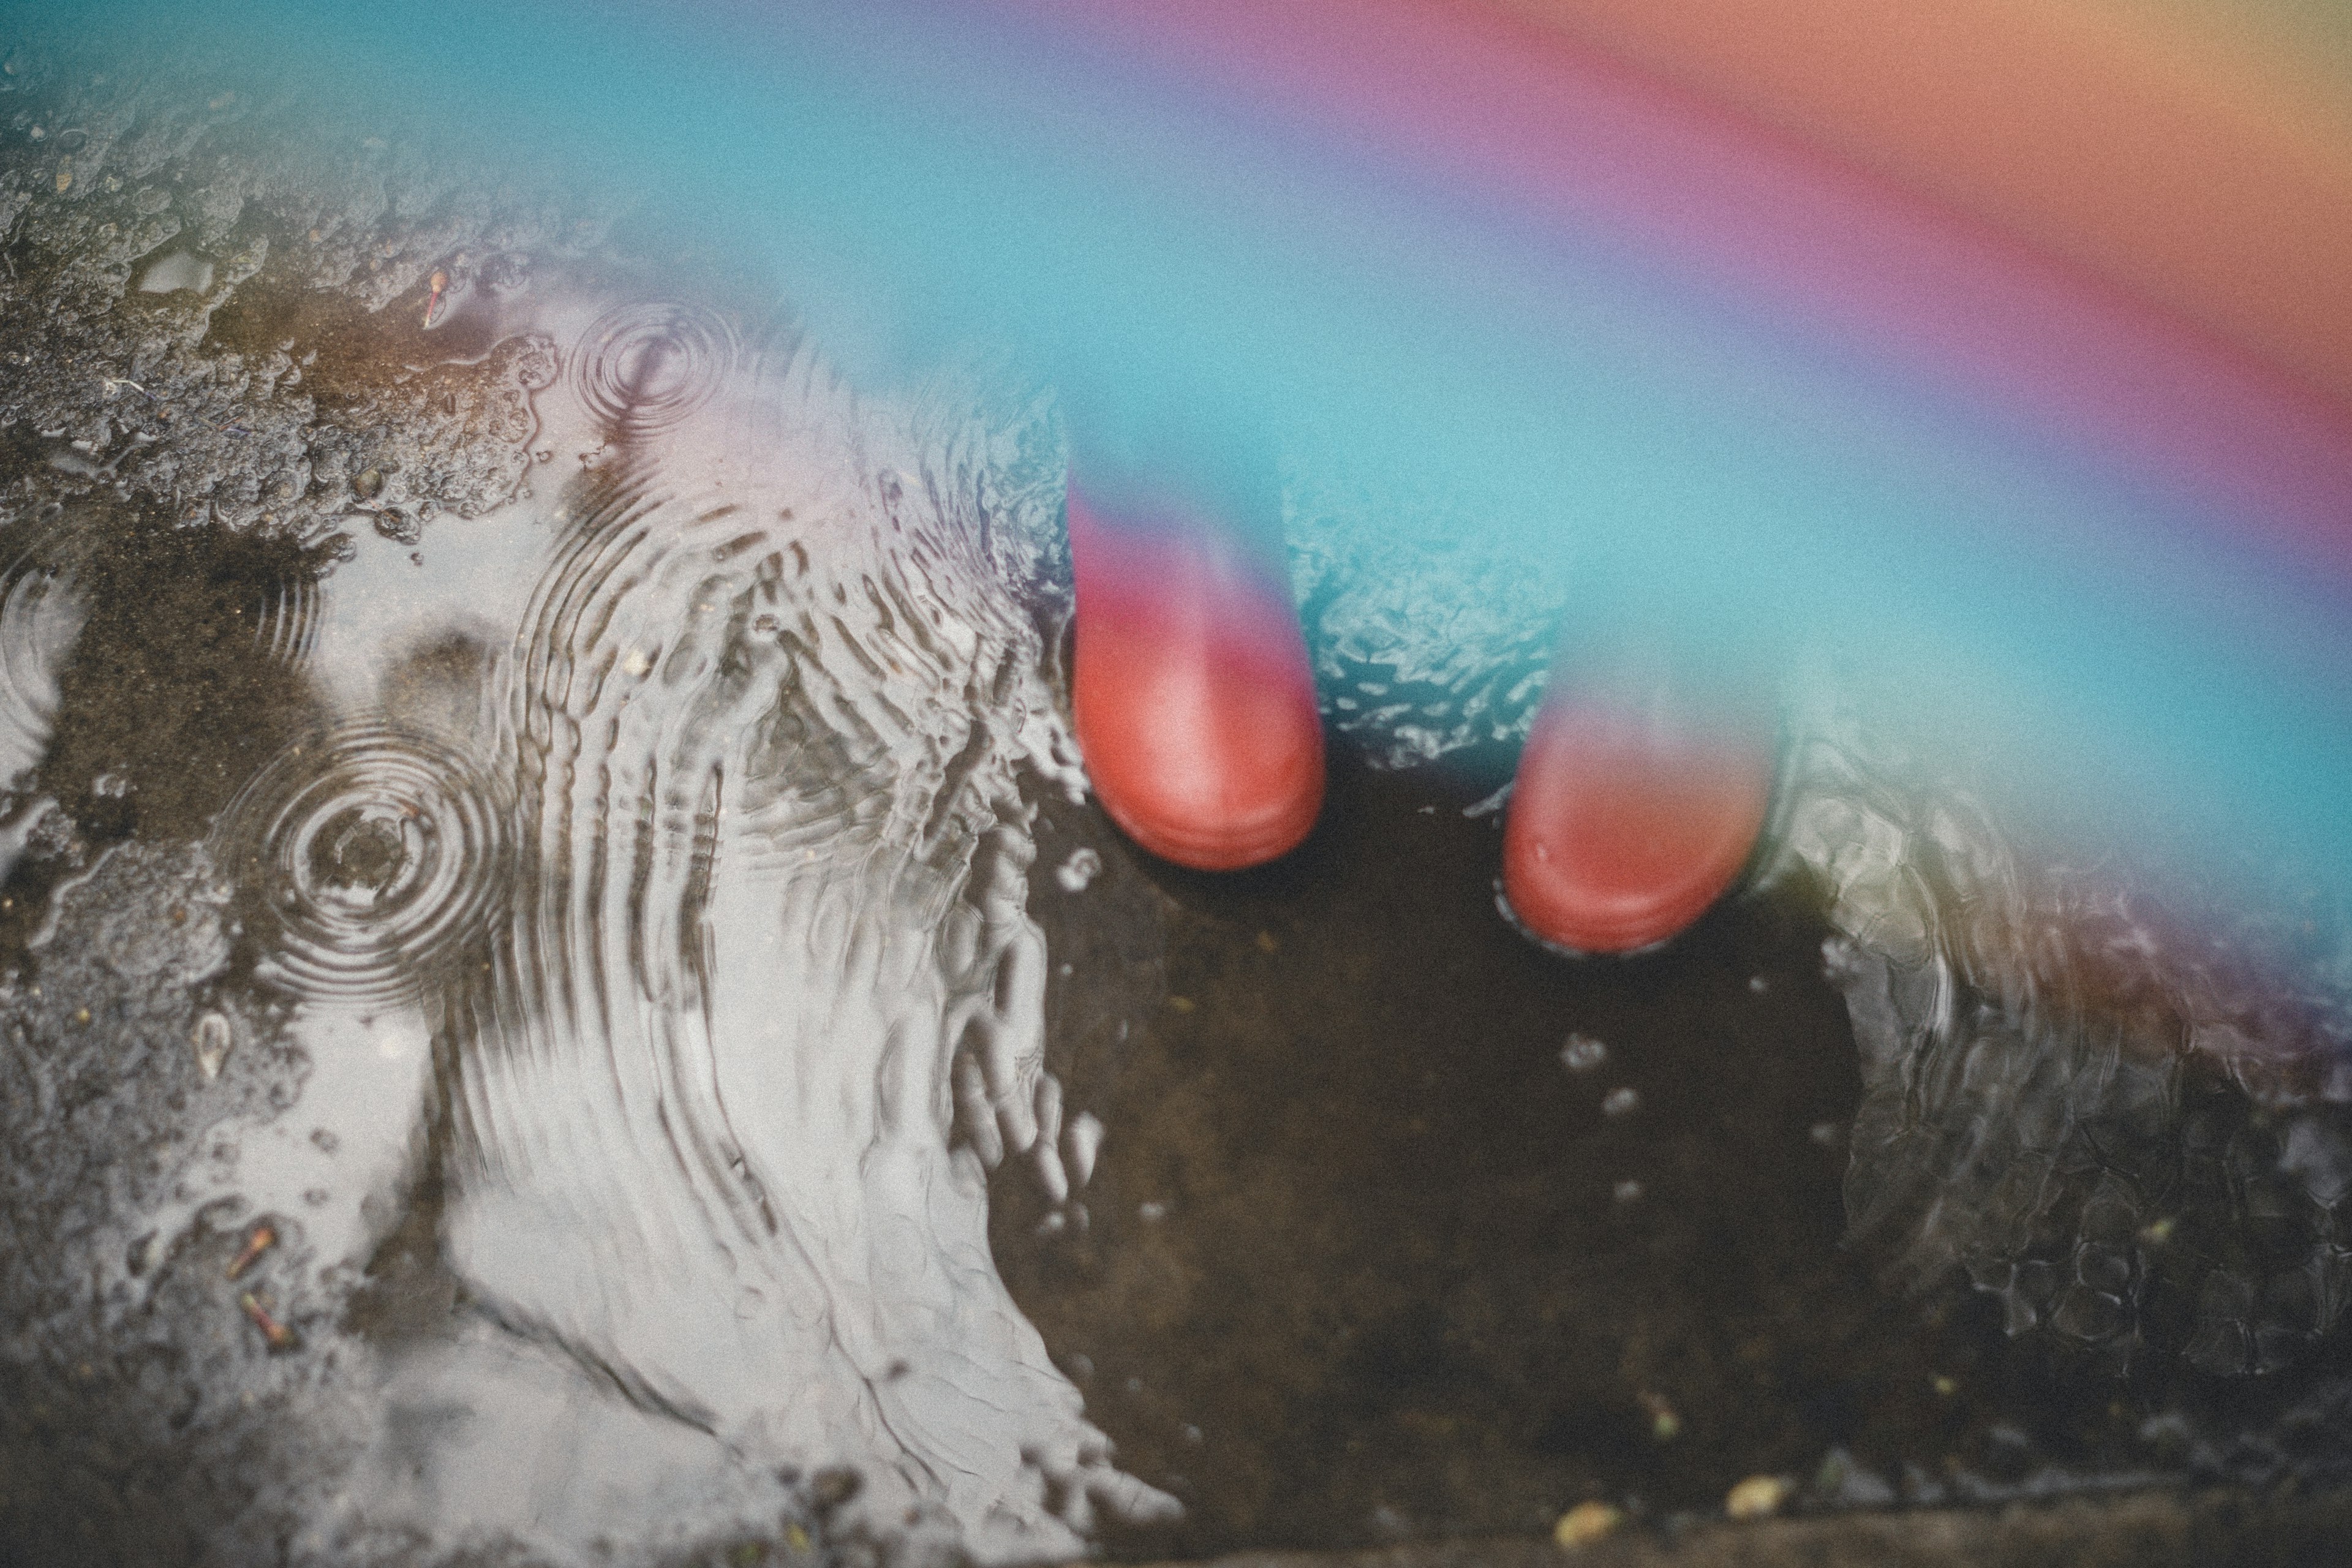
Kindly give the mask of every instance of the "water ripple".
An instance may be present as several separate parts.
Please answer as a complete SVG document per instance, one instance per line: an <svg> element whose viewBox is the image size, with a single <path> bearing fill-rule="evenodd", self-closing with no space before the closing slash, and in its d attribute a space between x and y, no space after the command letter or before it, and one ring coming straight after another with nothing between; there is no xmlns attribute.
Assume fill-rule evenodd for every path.
<svg viewBox="0 0 2352 1568"><path fill-rule="evenodd" d="M307 998L370 1004L415 995L454 965L483 937L504 884L508 861L504 823L470 764L435 742L376 723L362 721L290 746L260 772L224 812L215 833L215 858L236 878L249 911L248 926L284 983Z"/></svg>
<svg viewBox="0 0 2352 1568"><path fill-rule="evenodd" d="M598 424L630 439L676 427L705 405L736 361L736 336L725 321L708 310L675 302L626 304L605 313L589 328L569 355L570 388Z"/></svg>
<svg viewBox="0 0 2352 1568"><path fill-rule="evenodd" d="M0 786L7 786L41 762L52 732L59 697L58 671L87 618L88 608L77 588L69 557L58 548L67 534L61 528L26 527L16 530L0 573Z"/></svg>
<svg viewBox="0 0 2352 1568"><path fill-rule="evenodd" d="M1107 1445L999 1279L988 1249L987 1170L1021 1164L1057 1204L1083 1184L1094 1142L1043 1067L1045 940L1024 906L1034 847L1016 770L1055 764L1037 632L990 552L1004 531L976 433L921 432L884 405L859 403L789 349L743 354L715 320L660 306L608 313L574 360L574 391L626 449L565 489L554 547L499 675L519 874L486 971L436 1000L453 1054L446 1256L499 1323L571 1359L641 1419L700 1431L771 1465L855 1464L866 1479L857 1506L896 1533L910 1509L936 1510L977 1557L1025 1559L1076 1552L1098 1512L1155 1513L1174 1505L1110 1466ZM459 1488L463 1455L438 1461Z"/></svg>

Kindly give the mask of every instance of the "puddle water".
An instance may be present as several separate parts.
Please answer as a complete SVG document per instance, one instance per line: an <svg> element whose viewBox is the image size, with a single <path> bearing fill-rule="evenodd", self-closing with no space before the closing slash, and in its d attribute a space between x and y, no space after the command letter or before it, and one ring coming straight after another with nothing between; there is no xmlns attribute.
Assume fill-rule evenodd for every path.
<svg viewBox="0 0 2352 1568"><path fill-rule="evenodd" d="M1307 847L1273 869L1209 879L1147 863L1094 810L1059 714L1059 468L1051 411L967 387L883 397L843 385L778 306L578 242L582 225L437 195L361 142L333 172L272 184L268 143L173 142L215 98L103 93L72 79L79 194L21 209L5 350L22 375L0 447L0 951L3 954L0 1432L0 1521L15 1542L173 1563L259 1548L317 1562L761 1560L967 1552L992 1562L1535 1531L1589 1498L1655 1517L1713 1510L1741 1478L1777 1475L1819 1510L2344 1474L2352 1442L2341 1313L2352 1292L2352 997L2339 886L2307 886L2268 910L2185 905L2129 859L2042 856L1967 781L1915 767L1864 682L1827 676L1796 712L1771 859L1752 892L1659 956L1588 965L1538 952L1496 917L1496 797L1538 692L1562 590L1503 561L1420 552L1371 499L1300 468L1291 478L1294 566L1336 742L1331 805ZM27 304L67 293L107 309L52 323Z"/></svg>

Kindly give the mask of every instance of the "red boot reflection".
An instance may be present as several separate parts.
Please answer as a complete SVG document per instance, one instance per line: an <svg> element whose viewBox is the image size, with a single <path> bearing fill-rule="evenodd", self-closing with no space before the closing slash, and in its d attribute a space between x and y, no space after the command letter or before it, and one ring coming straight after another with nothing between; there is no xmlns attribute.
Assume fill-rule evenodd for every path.
<svg viewBox="0 0 2352 1568"><path fill-rule="evenodd" d="M1234 870L1271 860L1299 844L1316 822L1325 788L1323 740L1304 641L1278 557L1265 559L1221 520L1182 504L1125 505L1116 518L1100 511L1073 480L1066 505L1077 600L1073 703L1076 735L1099 799L1111 818L1143 848L1182 866L1206 870Z"/></svg>
<svg viewBox="0 0 2352 1568"><path fill-rule="evenodd" d="M1765 822L1775 767L1775 742L1769 705L1750 697L1697 700L1671 676L1580 681L1566 668L1554 677L1520 759L1504 829L1503 889L1510 910L1528 931L1550 945L1583 953L1627 953L1661 943L1686 929L1738 880Z"/></svg>

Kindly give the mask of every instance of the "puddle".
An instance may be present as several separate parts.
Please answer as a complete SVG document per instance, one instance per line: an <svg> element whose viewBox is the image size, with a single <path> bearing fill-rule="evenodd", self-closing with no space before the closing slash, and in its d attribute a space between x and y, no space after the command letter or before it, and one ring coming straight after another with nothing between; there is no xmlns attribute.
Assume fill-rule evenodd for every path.
<svg viewBox="0 0 2352 1568"><path fill-rule="evenodd" d="M0 1173L0 1539L58 1560L388 1562L1131 1557L1544 1531L1591 1500L1652 1521L1717 1512L1733 1486L1823 1513L2223 1482L2315 1484L2352 1462L2342 1310L2352 1295L2352 988L2339 886L2304 886L2264 910L2183 899L2130 859L2046 856L1979 786L1906 762L1884 695L1832 671L1796 705L1772 856L1751 891L1664 953L1622 963L1564 963L1523 942L1496 914L1496 801L1536 697L1563 587L1506 560L1418 553L1370 499L1300 462L1290 477L1293 561L1336 747L1329 809L1304 850L1263 873L1200 879L1139 858L1090 805L1060 713L1059 450L1049 407L980 385L886 395L845 385L779 302L614 238L593 209L497 202L413 153L335 129L323 163L215 91L121 90L31 77L50 122L91 125L73 186L21 209L2 349L18 375L0 460L0 1110L11 1159Z"/></svg>

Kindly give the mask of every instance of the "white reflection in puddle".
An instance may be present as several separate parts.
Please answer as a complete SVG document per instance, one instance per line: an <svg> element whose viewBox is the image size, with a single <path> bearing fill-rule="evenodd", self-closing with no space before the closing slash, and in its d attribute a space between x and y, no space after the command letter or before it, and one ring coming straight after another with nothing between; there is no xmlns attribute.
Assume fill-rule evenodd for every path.
<svg viewBox="0 0 2352 1568"><path fill-rule="evenodd" d="M281 954L314 1068L299 1121L329 1118L352 1217L320 1235L345 1263L373 1245L358 1208L391 1187L428 1111L434 1040L447 1123L443 1254L479 1310L445 1336L394 1351L383 1427L341 1500L341 1530L524 1541L558 1554L776 1520L779 1471L851 1464L866 1482L851 1510L897 1535L919 1517L985 1559L1076 1552L1101 1514L1164 1515L1175 1504L1125 1475L997 1278L985 1237L987 1168L1019 1157L1057 1199L1091 1171L1102 1130L1091 1117L1062 1125L1059 1087L1042 1068L1044 938L1024 909L1032 843L1014 770L1034 766L1074 788L1032 626L987 544L988 431L915 432L903 410L854 400L786 336L744 335L700 310L546 303L530 325L567 345L561 381L539 398L533 495L490 517L440 521L416 547L365 536L330 583L310 663L352 745L284 879L346 901L386 931L478 810L501 826L464 838L469 857L511 854L494 900L439 893L475 927L384 950ZM319 1183L304 1158L250 1143L236 1182L264 1209ZM439 778L398 791L372 775L393 755ZM416 1042L397 1054L368 1049L360 1036Z"/></svg>

